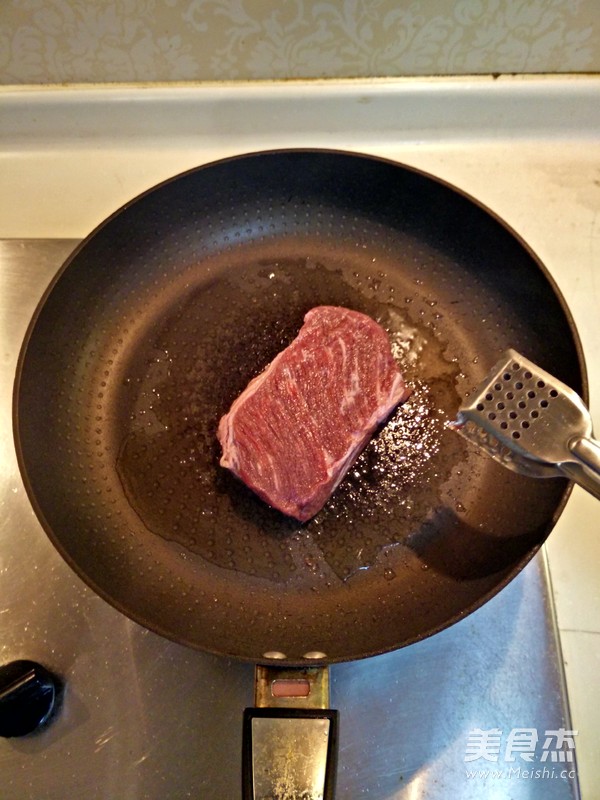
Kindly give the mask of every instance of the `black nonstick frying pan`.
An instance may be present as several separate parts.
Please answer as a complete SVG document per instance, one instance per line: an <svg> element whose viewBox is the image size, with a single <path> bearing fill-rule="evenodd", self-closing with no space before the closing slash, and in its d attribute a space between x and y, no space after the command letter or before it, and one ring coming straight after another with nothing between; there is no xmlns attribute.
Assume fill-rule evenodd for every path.
<svg viewBox="0 0 600 800"><path fill-rule="evenodd" d="M378 158L332 151L295 150L260 153L214 163L167 181L118 210L77 248L46 292L28 332L19 363L15 391L15 437L21 469L35 511L63 557L95 591L134 620L183 644L238 658L295 665L361 658L403 646L440 630L481 605L521 570L549 534L569 494L563 479L536 480L511 473L470 447L444 424L508 346L518 350L587 398L581 348L571 317L546 270L516 234L469 197L430 176ZM414 394L369 445L325 508L304 526L267 507L218 464L217 422L240 391L298 332L305 311L318 304L342 305L366 312L384 325Z"/></svg>

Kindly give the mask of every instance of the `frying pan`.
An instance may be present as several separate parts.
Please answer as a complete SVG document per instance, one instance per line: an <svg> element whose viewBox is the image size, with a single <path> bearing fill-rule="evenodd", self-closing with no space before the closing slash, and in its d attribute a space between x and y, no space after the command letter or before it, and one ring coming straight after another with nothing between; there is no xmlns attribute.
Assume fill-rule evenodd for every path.
<svg viewBox="0 0 600 800"><path fill-rule="evenodd" d="M534 480L502 469L446 428L461 402L509 346L518 350L587 398L581 347L570 314L545 268L513 231L470 197L425 173L377 158L331 150L265 151L217 162L173 178L130 202L97 228L71 255L47 291L28 330L17 371L14 408L15 439L20 466L32 504L50 538L73 569L102 597L139 623L181 643L227 656L283 665L322 664L374 655L417 641L455 622L497 593L532 558L556 522L570 491L566 480ZM343 305L368 313L384 326L413 393L368 446L326 507L304 526L267 507L218 464L216 425L235 397L298 332L305 311L318 304Z"/></svg>

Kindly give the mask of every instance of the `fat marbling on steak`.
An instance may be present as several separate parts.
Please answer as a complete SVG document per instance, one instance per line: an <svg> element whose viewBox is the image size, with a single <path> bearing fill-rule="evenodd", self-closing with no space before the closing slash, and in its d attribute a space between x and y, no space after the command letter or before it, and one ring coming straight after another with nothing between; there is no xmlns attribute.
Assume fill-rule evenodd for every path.
<svg viewBox="0 0 600 800"><path fill-rule="evenodd" d="M221 465L229 469L269 505L301 521L307 521L320 510L342 479L377 427L409 393L391 352L390 342L384 329L367 315L345 308L319 305L308 312L298 336L249 384L220 421L217 435L222 447Z"/></svg>

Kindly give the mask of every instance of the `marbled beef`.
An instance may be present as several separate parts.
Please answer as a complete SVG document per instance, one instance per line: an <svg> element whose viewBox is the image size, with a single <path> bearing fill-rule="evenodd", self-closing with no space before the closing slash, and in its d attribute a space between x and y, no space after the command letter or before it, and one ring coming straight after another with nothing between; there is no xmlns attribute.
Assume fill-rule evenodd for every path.
<svg viewBox="0 0 600 800"><path fill-rule="evenodd" d="M302 521L308 520L321 509L377 427L409 393L392 355L389 340L383 328L368 316L346 308L320 306L309 310L297 338L251 381L220 421L217 434L222 447L221 465L231 470L268 504Z"/></svg>

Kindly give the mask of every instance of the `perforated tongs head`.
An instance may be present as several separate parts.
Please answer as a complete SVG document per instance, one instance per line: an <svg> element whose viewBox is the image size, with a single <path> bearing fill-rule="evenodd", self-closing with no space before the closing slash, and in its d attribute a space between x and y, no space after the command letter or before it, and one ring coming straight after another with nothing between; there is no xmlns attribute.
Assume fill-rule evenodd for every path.
<svg viewBox="0 0 600 800"><path fill-rule="evenodd" d="M509 349L458 413L458 418L451 426L467 439L481 447L495 460L516 472L535 477L565 476L578 483L600 500L600 444L593 437L591 417L583 402L576 392L515 351Z"/></svg>

